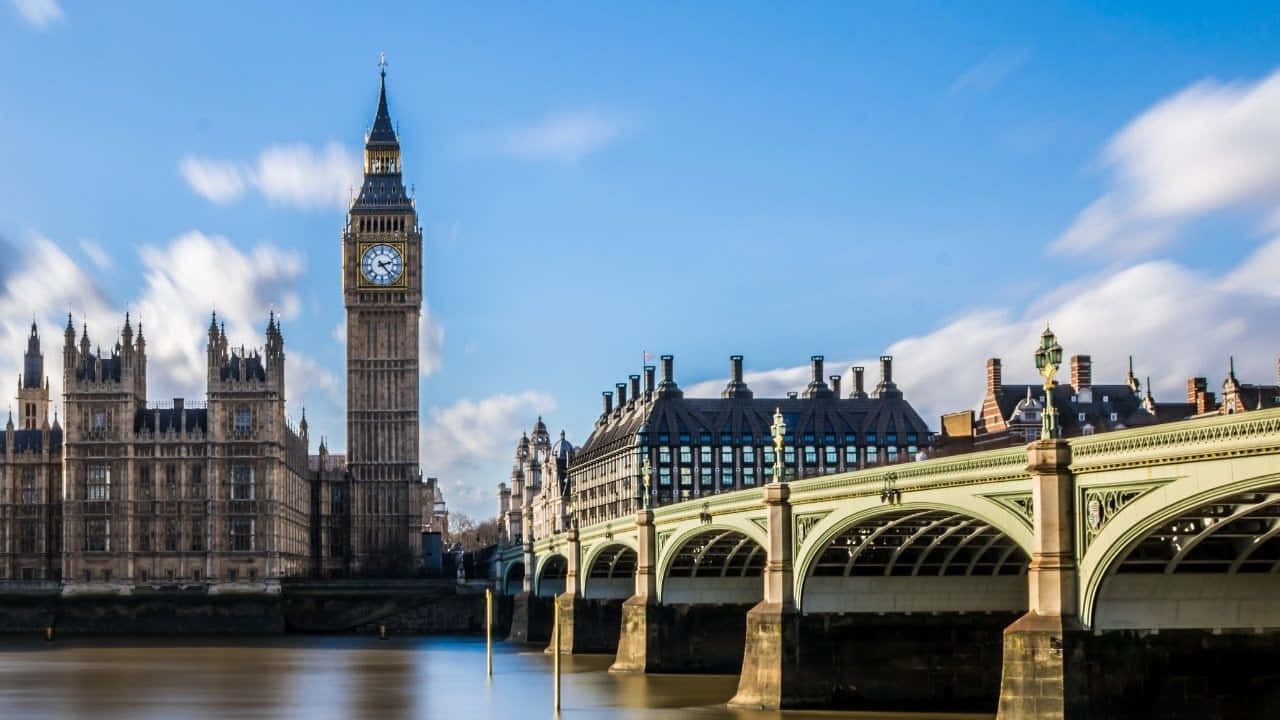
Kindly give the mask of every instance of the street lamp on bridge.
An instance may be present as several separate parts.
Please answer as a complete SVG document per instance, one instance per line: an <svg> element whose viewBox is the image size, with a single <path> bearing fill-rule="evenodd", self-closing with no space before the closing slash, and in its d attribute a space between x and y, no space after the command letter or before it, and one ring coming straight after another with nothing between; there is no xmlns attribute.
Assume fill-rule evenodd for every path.
<svg viewBox="0 0 1280 720"><path fill-rule="evenodd" d="M1054 438L1060 436L1060 428L1057 421L1057 410L1053 403L1052 391L1054 384L1054 377L1062 361L1062 349L1050 328L1047 325L1041 336L1040 345L1035 354L1036 367L1044 379L1045 404L1042 416L1041 438Z"/></svg>

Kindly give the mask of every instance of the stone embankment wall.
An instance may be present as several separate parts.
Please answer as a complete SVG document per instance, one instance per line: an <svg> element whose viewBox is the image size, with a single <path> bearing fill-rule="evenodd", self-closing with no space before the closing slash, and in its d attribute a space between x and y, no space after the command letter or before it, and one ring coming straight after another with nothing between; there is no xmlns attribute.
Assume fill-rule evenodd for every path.
<svg viewBox="0 0 1280 720"><path fill-rule="evenodd" d="M85 595L63 596L57 591L0 594L0 633L43 633L47 626L59 633L193 634L315 632L319 633L376 632L379 625L396 634L437 634L482 633L484 629L484 589L457 585L450 581L383 583L304 583L287 586L280 592L212 595L199 592L166 591L136 592L130 595ZM510 598L495 597L495 637L503 637L510 623Z"/></svg>

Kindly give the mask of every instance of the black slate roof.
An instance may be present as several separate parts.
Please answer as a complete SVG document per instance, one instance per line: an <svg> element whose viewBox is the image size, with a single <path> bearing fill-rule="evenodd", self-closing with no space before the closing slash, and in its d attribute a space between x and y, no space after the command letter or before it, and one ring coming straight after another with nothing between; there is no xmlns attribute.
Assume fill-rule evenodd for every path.
<svg viewBox="0 0 1280 720"><path fill-rule="evenodd" d="M119 382L121 378L122 363L119 355L96 360L92 359L76 368L76 378L80 381L98 381L111 380Z"/></svg>
<svg viewBox="0 0 1280 720"><path fill-rule="evenodd" d="M649 444L661 444L658 435L668 434L670 444L677 444L678 435L688 434L690 444L749 444L762 445L770 443L770 430L775 409L781 410L788 428L788 445L826 444L828 435L834 436L833 442L844 446L846 434L855 434L857 444L864 444L867 433L877 433L877 443L882 443L888 433L917 434L917 446L928 446L929 431L926 423L896 391L883 398L837 398L833 396L809 398L658 398L650 404L641 403L625 408L620 415L597 427L576 454L574 464L586 461L630 444L642 427L647 427ZM899 437L898 444L905 445L905 437Z"/></svg>
<svg viewBox="0 0 1280 720"><path fill-rule="evenodd" d="M256 353L243 358L233 354L230 359L220 370L220 376L222 380L232 379L239 380L249 380L266 381L266 372L260 355ZM244 359L244 377L241 376L241 359Z"/></svg>
<svg viewBox="0 0 1280 720"><path fill-rule="evenodd" d="M34 429L14 430L14 443L13 452L18 453L30 452L39 454L43 448L43 430ZM62 428L54 428L49 431L50 453L59 453L62 445ZM7 433L0 433L0 453L8 452L7 441Z"/></svg>
<svg viewBox="0 0 1280 720"><path fill-rule="evenodd" d="M139 410L135 413L134 424L134 433L143 431L156 432L158 427L159 432L178 431L179 427L179 412L185 413L185 427L188 432L206 432L208 428L208 411L204 408L186 408L179 410L172 408L148 408Z"/></svg>
<svg viewBox="0 0 1280 720"><path fill-rule="evenodd" d="M389 114L386 95L385 71L381 75L381 80L379 100L373 124L368 136L366 143L368 147L394 147L399 145Z"/></svg>
<svg viewBox="0 0 1280 720"><path fill-rule="evenodd" d="M1195 404L1183 402L1155 402L1155 414L1150 413L1143 405L1143 395L1126 384L1090 386L1089 402L1083 402L1082 394L1070 385L1058 384L1053 388L1053 402L1058 411L1058 420L1064 436L1080 435L1085 424L1091 425L1095 432L1167 422L1185 418L1195 413ZM1002 417L1008 422L1017 422L1013 416L1018 404L1026 398L1029 390L1032 398L1042 403L1044 395L1043 386L1036 384L1003 384L995 395ZM1111 421L1112 412L1117 418ZM1085 420L1079 419L1082 412Z"/></svg>

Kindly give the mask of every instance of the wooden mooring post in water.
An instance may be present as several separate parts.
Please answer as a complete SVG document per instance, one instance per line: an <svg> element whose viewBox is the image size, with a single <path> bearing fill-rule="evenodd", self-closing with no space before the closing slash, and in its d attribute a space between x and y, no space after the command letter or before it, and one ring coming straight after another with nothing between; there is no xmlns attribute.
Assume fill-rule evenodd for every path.
<svg viewBox="0 0 1280 720"><path fill-rule="evenodd" d="M485 620L486 628L486 670L488 678L493 676L493 658L492 635L493 613L493 596L492 589L486 588L485 592L486 604L486 616Z"/></svg>
<svg viewBox="0 0 1280 720"><path fill-rule="evenodd" d="M561 707L561 656L560 641L560 607L559 596L553 596L554 608L553 630L552 635L553 657L553 710L558 713Z"/></svg>

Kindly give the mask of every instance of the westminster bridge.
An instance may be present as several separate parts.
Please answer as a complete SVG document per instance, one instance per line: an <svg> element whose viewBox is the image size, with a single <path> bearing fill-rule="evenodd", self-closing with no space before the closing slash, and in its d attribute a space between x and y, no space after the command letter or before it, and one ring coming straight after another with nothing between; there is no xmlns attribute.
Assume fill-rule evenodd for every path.
<svg viewBox="0 0 1280 720"><path fill-rule="evenodd" d="M614 672L740 672L735 705L772 708L829 705L865 710L998 709L999 718L1276 716L1280 704L1280 409L1155 426L799 480L680 502L508 548L498 559L499 583L515 597L511 640L529 642L548 638L552 603L560 603L562 652L616 652Z"/></svg>

